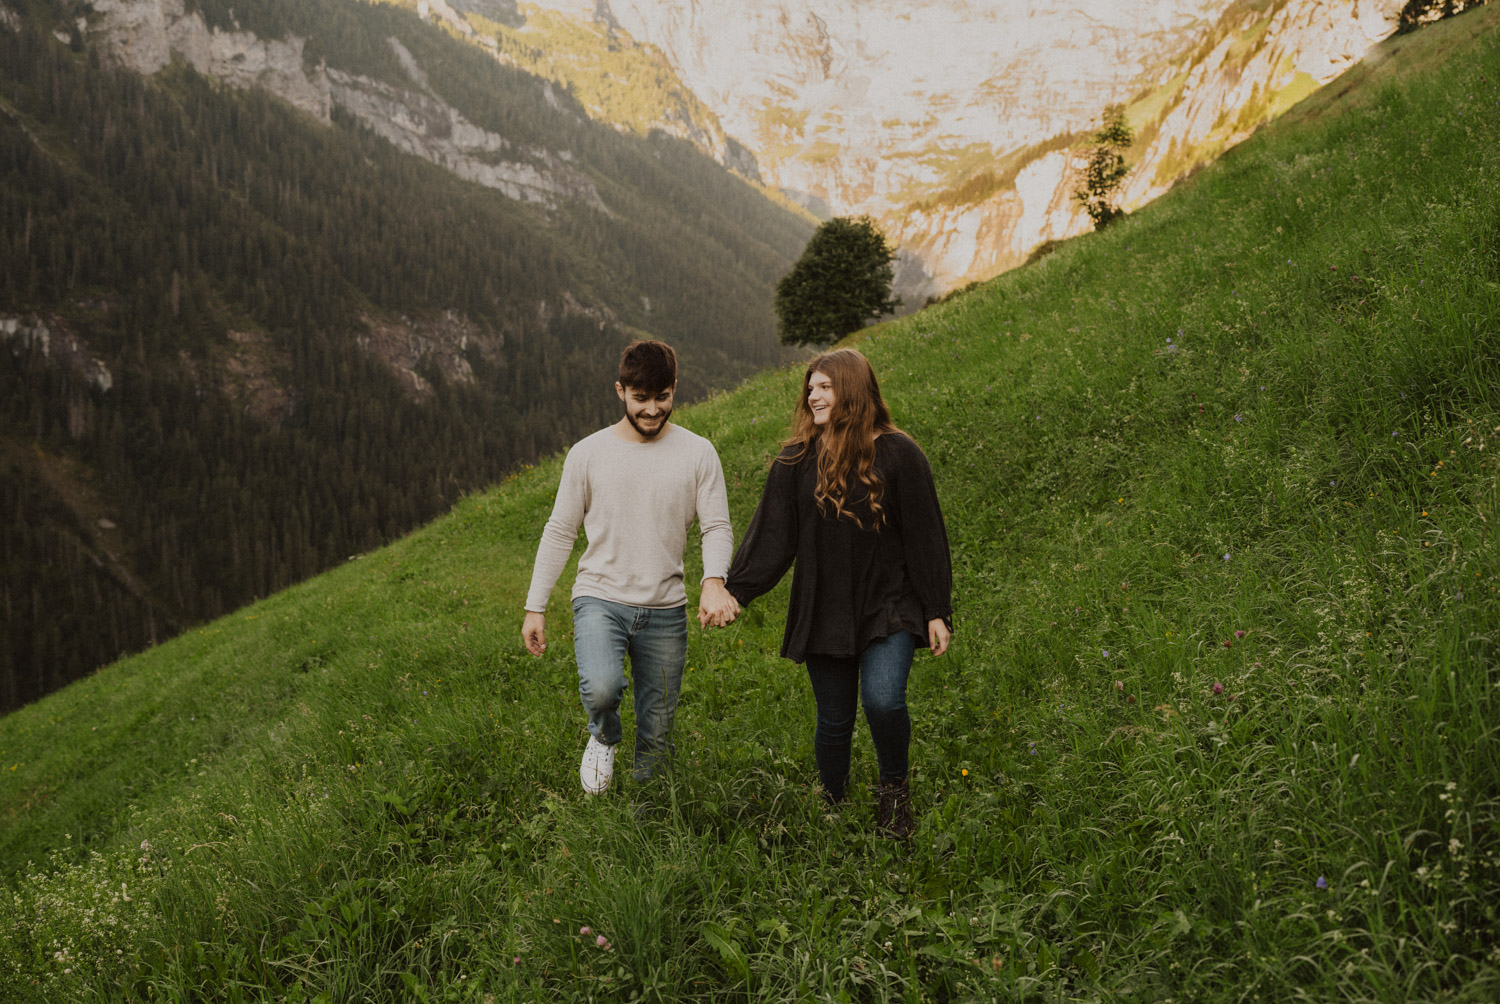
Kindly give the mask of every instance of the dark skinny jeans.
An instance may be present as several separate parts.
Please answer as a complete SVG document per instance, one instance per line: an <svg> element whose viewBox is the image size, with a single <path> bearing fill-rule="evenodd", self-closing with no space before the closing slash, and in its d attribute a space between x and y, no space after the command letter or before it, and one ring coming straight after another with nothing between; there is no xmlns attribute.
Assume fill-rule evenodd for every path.
<svg viewBox="0 0 1500 1004"><path fill-rule="evenodd" d="M817 706L817 723L814 741L815 760L826 796L836 802L845 798L857 704L862 703L879 764L879 778L882 783L899 783L907 778L911 723L905 699L906 686L917 640L910 632L903 631L873 642L857 657L836 657L809 653L805 659Z"/></svg>

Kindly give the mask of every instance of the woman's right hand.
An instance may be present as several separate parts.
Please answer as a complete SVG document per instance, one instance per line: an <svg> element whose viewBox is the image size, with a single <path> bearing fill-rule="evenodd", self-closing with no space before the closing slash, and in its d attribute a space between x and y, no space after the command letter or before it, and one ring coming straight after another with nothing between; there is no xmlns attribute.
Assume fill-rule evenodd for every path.
<svg viewBox="0 0 1500 1004"><path fill-rule="evenodd" d="M930 650L934 656L942 656L948 649L951 639L951 632L943 618L933 618L928 623L928 638Z"/></svg>

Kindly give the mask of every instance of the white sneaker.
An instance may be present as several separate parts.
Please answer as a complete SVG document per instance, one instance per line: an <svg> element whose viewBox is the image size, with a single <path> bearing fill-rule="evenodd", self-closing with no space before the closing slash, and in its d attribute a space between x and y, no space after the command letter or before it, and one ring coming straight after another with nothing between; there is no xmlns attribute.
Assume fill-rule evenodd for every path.
<svg viewBox="0 0 1500 1004"><path fill-rule="evenodd" d="M604 744L591 735L582 757L579 770L582 787L588 794L601 794L609 788L614 770L615 746Z"/></svg>

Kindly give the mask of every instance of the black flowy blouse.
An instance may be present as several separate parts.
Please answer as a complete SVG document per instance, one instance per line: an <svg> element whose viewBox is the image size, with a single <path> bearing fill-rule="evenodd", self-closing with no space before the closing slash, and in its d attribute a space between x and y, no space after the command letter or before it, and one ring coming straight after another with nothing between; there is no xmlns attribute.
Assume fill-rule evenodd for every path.
<svg viewBox="0 0 1500 1004"><path fill-rule="evenodd" d="M809 654L855 657L873 642L905 629L927 646L927 622L940 617L951 626L952 569L946 531L928 459L917 444L903 433L885 433L876 438L874 466L883 482L881 501L887 521L879 528L861 529L850 519L824 516L813 499L817 475L815 450L809 448L797 463L787 463L803 446L788 446L771 466L762 498L734 557L725 585L742 606L772 589L795 561L788 614L781 655L799 663ZM870 527L867 489L853 476L847 504Z"/></svg>

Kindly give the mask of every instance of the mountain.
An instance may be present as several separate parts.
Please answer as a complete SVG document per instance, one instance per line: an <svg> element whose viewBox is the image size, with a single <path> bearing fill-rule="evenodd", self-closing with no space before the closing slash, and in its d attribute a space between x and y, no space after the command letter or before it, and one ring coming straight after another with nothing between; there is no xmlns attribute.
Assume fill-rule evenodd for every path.
<svg viewBox="0 0 1500 1004"><path fill-rule="evenodd" d="M560 40L558 18L572 22L574 35L603 31L619 46L656 54L714 117L712 126L753 154L759 176L820 215L868 213L879 219L903 250L897 288L912 307L927 297L1017 265L1040 243L1085 232L1089 220L1072 199L1083 141L1107 104L1124 103L1138 136L1122 204L1140 207L1339 73L1395 29L1404 0L1090 0L1045 9L1027 0L948 0L916 6L884 0L751 0L729 5L691 0L542 0L512 8L504 22L486 20L473 0L420 4L424 12L503 48L528 37ZM571 71L558 60L560 80Z"/></svg>
<svg viewBox="0 0 1500 1004"><path fill-rule="evenodd" d="M811 234L811 222L679 138L624 132L594 121L570 94L394 7L325 0L225 4L209 0L0 0L0 599L0 709L28 701L94 667L376 546L611 418L618 406L610 389L617 350L632 336L662 336L679 347L688 400L787 358L774 333L771 290Z"/></svg>

